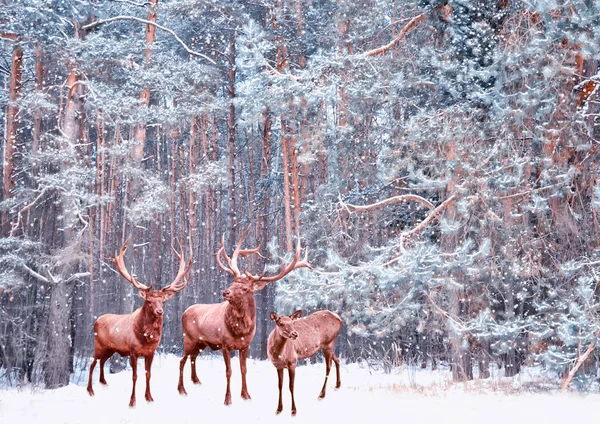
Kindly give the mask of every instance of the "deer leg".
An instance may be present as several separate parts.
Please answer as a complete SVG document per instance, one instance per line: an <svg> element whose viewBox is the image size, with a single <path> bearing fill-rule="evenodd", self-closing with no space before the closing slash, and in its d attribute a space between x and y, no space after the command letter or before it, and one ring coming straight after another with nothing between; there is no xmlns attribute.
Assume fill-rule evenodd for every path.
<svg viewBox="0 0 600 424"><path fill-rule="evenodd" d="M323 350L324 355L325 359L326 369L326 374L324 383L321 391L319 396L320 400L326 396L326 388L329 374L331 369L332 353L331 351L327 350Z"/></svg>
<svg viewBox="0 0 600 424"><path fill-rule="evenodd" d="M207 346L204 344L197 344L194 348L190 355L191 365L191 378L193 383L196 384L201 384L196 372L196 359L200 352L204 350Z"/></svg>
<svg viewBox="0 0 600 424"><path fill-rule="evenodd" d="M105 379L104 370L104 366L106 362L112 355L113 354L106 356L105 356L100 359L100 383L104 385L107 385L107 383Z"/></svg>
<svg viewBox="0 0 600 424"><path fill-rule="evenodd" d="M227 405L231 405L230 379L232 374L231 365L231 357L230 350L223 347L222 351L225 363L226 369L226 375L227 383L225 399L224 404Z"/></svg>
<svg viewBox="0 0 600 424"><path fill-rule="evenodd" d="M294 396L294 390L295 370L295 363L290 365L288 369L289 373L289 387L291 394L292 406L291 413L294 417L296 414L296 408Z"/></svg>
<svg viewBox="0 0 600 424"><path fill-rule="evenodd" d="M188 355L184 352L183 358L180 361L180 370L178 388L178 393L183 394L187 395L187 393L184 387L183 376L184 367L187 360Z"/></svg>
<svg viewBox="0 0 600 424"><path fill-rule="evenodd" d="M154 353L151 354L145 357L145 363L146 381L146 385L145 398L148 402L152 402L154 401L151 394L150 389L151 367L153 359Z"/></svg>
<svg viewBox="0 0 600 424"><path fill-rule="evenodd" d="M95 357L94 359L90 366L89 377L88 383L87 390L90 396L94 396L94 392L92 386L92 379L93 371L97 362L97 360Z"/></svg>
<svg viewBox="0 0 600 424"><path fill-rule="evenodd" d="M247 400L251 399L247 389L246 380L246 373L247 369L246 365L246 361L248 354L249 349L247 347L246 349L240 350L239 353L240 367L242 379L242 386L241 397Z"/></svg>
<svg viewBox="0 0 600 424"><path fill-rule="evenodd" d="M137 356L136 356L132 354L130 357L130 361L132 369L132 381L133 383L132 392L129 405L130 407L134 407L136 403L135 392L136 383L137 379Z"/></svg>
<svg viewBox="0 0 600 424"><path fill-rule="evenodd" d="M282 368L277 368L278 378L278 383L279 395L278 406L276 411L276 415L277 414L281 413L283 408L282 401L282 392L284 373L284 369Z"/></svg>
<svg viewBox="0 0 600 424"><path fill-rule="evenodd" d="M338 357L333 352L332 358L335 364L336 368L336 384L335 388L337 389L340 388L341 384L340 373L340 362Z"/></svg>
<svg viewBox="0 0 600 424"><path fill-rule="evenodd" d="M197 375L196 366L196 361L198 354L192 354L191 356L190 354L191 372L191 379L194 384L201 384L201 383Z"/></svg>

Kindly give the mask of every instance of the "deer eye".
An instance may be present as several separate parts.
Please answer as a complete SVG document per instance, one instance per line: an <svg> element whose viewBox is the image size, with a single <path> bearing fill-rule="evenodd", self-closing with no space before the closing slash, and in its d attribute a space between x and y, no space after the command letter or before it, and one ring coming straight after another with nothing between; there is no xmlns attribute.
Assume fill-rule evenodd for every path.
<svg viewBox="0 0 600 424"><path fill-rule="evenodd" d="M244 287L242 288L243 292L247 292L248 290L248 288L246 287Z"/></svg>

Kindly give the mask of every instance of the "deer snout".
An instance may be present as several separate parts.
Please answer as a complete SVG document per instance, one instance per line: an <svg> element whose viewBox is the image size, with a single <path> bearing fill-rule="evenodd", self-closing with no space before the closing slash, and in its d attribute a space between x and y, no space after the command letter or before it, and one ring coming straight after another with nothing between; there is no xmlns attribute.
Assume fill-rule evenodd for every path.
<svg viewBox="0 0 600 424"><path fill-rule="evenodd" d="M159 309L161 308L157 309L156 310L156 314L160 316L163 315L164 312L163 309Z"/></svg>
<svg viewBox="0 0 600 424"><path fill-rule="evenodd" d="M225 298L227 298L230 294L231 293L230 290L227 289L222 292L222 296Z"/></svg>

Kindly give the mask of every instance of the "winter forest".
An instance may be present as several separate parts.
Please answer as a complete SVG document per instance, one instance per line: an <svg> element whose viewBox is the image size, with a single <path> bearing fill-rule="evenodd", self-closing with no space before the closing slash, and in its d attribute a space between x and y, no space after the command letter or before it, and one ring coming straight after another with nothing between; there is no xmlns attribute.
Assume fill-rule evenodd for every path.
<svg viewBox="0 0 600 424"><path fill-rule="evenodd" d="M267 341L275 325L269 314L289 315L300 308L305 315L326 308L344 321L334 348L344 367L359 366L388 375L408 369L448 373L451 382L518 376L528 368L549 379L551 390L598 392L600 316L600 96L600 3L591 0L0 0L0 106L2 137L0 224L0 388L9 390L30 385L42 390L65 387L80 373L86 378L94 353L94 321L103 314L129 314L145 302L111 261L130 236L124 263L137 281L158 290L174 280L181 264L176 252L192 260L186 287L164 303L164 323L157 355L183 357L182 315L190 305L220 303L234 278L216 262L221 245L230 256L248 228L243 248L260 247L260 254L239 254L241 273L274 275L292 261L298 245L309 263L256 292L256 333L247 353L252 362L266 360L265 375L275 391L277 374L268 360ZM119 372L128 391L131 385L129 360L116 354L105 364L110 385ZM215 356L215 379L226 380L221 352L208 349L202 360ZM314 384L320 384L325 372L321 353L304 363L318 367ZM170 396L176 396L177 363L167 384ZM297 386L309 384L298 368ZM78 396L89 398L84 387L77 387ZM234 407L242 402L234 386Z"/></svg>

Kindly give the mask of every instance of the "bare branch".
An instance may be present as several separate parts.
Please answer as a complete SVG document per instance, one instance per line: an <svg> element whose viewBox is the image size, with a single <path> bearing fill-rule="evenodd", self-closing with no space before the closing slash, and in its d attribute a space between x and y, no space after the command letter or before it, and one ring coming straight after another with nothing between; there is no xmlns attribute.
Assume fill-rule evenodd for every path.
<svg viewBox="0 0 600 424"><path fill-rule="evenodd" d="M439 313L455 323L458 327L462 329L466 329L465 323L457 317L453 316L448 312L446 311L436 304L426 291L423 290L422 293L429 301L430 303Z"/></svg>
<svg viewBox="0 0 600 424"><path fill-rule="evenodd" d="M36 198L30 203L24 206L18 213L16 222L11 223L11 229L9 237L13 237L18 228L23 224L23 214L33 207L46 193L48 190L48 188L44 188Z"/></svg>
<svg viewBox="0 0 600 424"><path fill-rule="evenodd" d="M140 7L144 7L149 5L150 3L148 2L140 3L130 0L112 0L115 2L125 3Z"/></svg>
<svg viewBox="0 0 600 424"><path fill-rule="evenodd" d="M115 17L105 19L96 21L82 27L81 29L86 31L94 28L101 25L113 22L119 21L128 20L155 26L156 27L171 34L183 47L189 54L196 56L201 57L205 59L211 63L216 65L216 62L207 56L201 53L195 51L190 48L174 31L169 28L163 26L154 22L144 19L131 16L120 15Z"/></svg>
<svg viewBox="0 0 600 424"><path fill-rule="evenodd" d="M340 203L343 208L349 212L363 212L378 208L390 204L411 201L415 201L419 203L423 206L428 208L428 209L432 210L436 207L430 202L421 196L410 194L406 194L392 197L372 204L366 205L356 205L350 204L343 202L340 198Z"/></svg>
<svg viewBox="0 0 600 424"><path fill-rule="evenodd" d="M454 194L437 207L420 223L416 227L409 231L401 233L401 250L405 251L404 250L404 241L405 241L413 237L426 228L430 224L433 219L437 218L442 211L456 198L456 194ZM401 255L390 260L383 265L388 266L398 261L401 257Z"/></svg>
<svg viewBox="0 0 600 424"><path fill-rule="evenodd" d="M289 74L285 74L280 72L271 65L268 62L266 65L271 75L276 75L281 77L286 78L299 82L303 82L304 80L305 79Z"/></svg>
<svg viewBox="0 0 600 424"><path fill-rule="evenodd" d="M88 277L91 275L90 272L82 272L80 273L76 273L70 276L65 282L66 283L70 283L71 281L86 277Z"/></svg>
<svg viewBox="0 0 600 424"><path fill-rule="evenodd" d="M433 219L437 218L442 211L451 203L455 200L457 194L454 194L437 207L419 224L409 232L405 234L405 240L417 234L425 228Z"/></svg>
<svg viewBox="0 0 600 424"><path fill-rule="evenodd" d="M592 342L588 347L585 353L579 357L575 365L571 370L563 383L561 387L561 392L564 392L567 388L575 374L580 367L591 353L595 346L595 342Z"/></svg>
<svg viewBox="0 0 600 424"><path fill-rule="evenodd" d="M51 282L47 278L40 274L35 271L24 264L22 264L22 267L32 276L38 280L43 282L47 284Z"/></svg>
<svg viewBox="0 0 600 424"><path fill-rule="evenodd" d="M555 184L548 186L541 187L509 195L503 196L498 197L499 200L502 200L515 197L524 196L549 189L556 188L564 185L570 182L566 181L563 181L565 182L559 182Z"/></svg>
<svg viewBox="0 0 600 424"><path fill-rule="evenodd" d="M396 38L386 45L380 47L363 53L362 56L372 56L384 53L395 46L402 41L408 32L420 22L424 20L426 15L427 14L423 13L411 19L403 28L400 32Z"/></svg>

